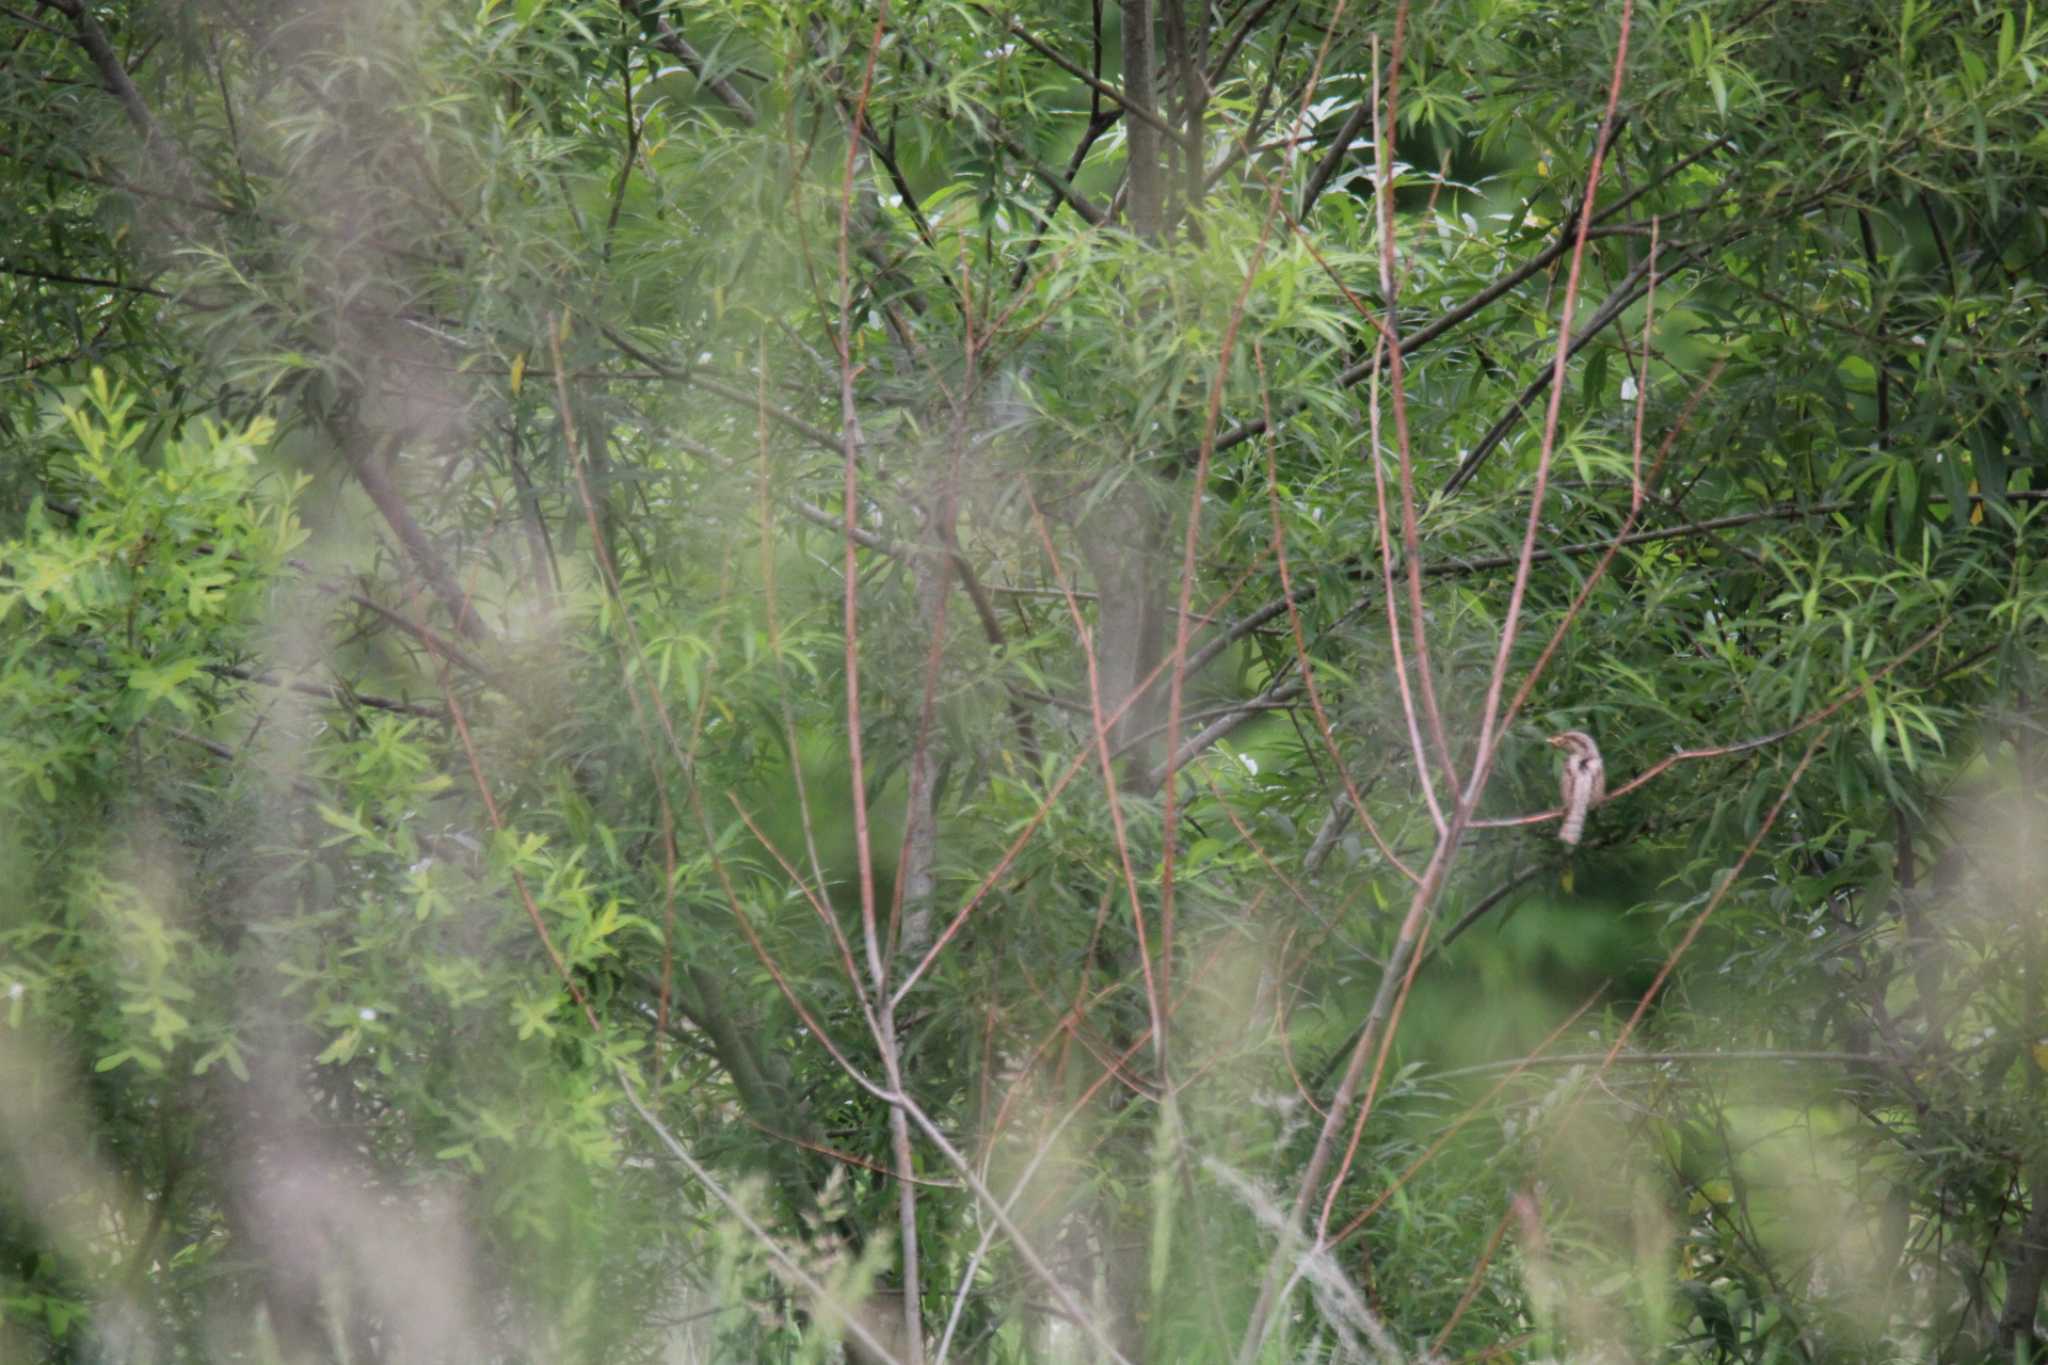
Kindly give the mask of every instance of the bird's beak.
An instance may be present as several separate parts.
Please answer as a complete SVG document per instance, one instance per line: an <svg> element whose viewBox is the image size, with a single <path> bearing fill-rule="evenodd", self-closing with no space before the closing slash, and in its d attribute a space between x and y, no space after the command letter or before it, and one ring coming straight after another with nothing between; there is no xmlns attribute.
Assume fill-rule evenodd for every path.
<svg viewBox="0 0 2048 1365"><path fill-rule="evenodd" d="M1563 747L1563 737L1560 735L1554 735L1547 738L1546 743L1552 747Z"/></svg>

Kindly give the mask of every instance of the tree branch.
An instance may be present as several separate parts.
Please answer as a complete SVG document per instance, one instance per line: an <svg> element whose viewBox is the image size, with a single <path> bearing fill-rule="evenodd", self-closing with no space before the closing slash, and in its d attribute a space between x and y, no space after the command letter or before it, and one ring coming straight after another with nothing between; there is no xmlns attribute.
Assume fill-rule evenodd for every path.
<svg viewBox="0 0 2048 1365"><path fill-rule="evenodd" d="M749 127L757 125L758 116L746 98L724 77L710 73L706 59L680 33L665 14L656 13L653 24L655 44L683 64L704 88L708 89ZM645 25L648 21L637 0L620 0L622 8L634 19Z"/></svg>
<svg viewBox="0 0 2048 1365"><path fill-rule="evenodd" d="M369 451L367 434L353 421L339 420L331 423L338 448L350 470L406 550L429 587L449 611L457 632L472 639L488 640L493 634L473 608L469 595L455 581L442 556L412 516L382 465L404 438L398 432L386 438L383 451Z"/></svg>
<svg viewBox="0 0 2048 1365"><path fill-rule="evenodd" d="M206 670L216 676L283 689L349 706L360 706L445 722L449 719L448 712L443 708L358 691L344 684L327 684L280 678L271 672L253 670L237 666L213 665Z"/></svg>

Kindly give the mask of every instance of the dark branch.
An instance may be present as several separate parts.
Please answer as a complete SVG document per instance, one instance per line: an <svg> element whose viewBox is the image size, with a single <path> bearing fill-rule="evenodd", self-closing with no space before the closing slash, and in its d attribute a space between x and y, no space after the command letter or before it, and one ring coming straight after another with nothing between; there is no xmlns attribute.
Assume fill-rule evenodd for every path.
<svg viewBox="0 0 2048 1365"><path fill-rule="evenodd" d="M445 708L406 701L358 691L345 685L316 683L279 677L272 673L233 666L218 665L209 667L207 671L217 676L283 689L349 706L360 706L445 722L449 717Z"/></svg>

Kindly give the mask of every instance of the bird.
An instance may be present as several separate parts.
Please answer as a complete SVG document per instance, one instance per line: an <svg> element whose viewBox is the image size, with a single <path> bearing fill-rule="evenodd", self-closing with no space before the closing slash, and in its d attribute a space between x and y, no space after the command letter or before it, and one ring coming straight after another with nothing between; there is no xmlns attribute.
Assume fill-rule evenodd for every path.
<svg viewBox="0 0 2048 1365"><path fill-rule="evenodd" d="M1553 736L1547 742L1565 753L1565 762L1561 783L1563 818L1559 833L1560 840L1568 846L1576 846L1581 840L1588 811L1603 800L1605 793L1604 763L1597 744L1590 735L1578 730L1569 730Z"/></svg>

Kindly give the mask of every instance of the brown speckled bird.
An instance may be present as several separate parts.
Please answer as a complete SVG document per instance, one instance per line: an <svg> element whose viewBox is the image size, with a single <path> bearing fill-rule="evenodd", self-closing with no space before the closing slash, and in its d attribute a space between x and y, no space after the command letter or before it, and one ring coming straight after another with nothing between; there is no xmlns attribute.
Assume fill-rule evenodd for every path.
<svg viewBox="0 0 2048 1365"><path fill-rule="evenodd" d="M1563 819L1559 833L1560 840L1568 845L1576 846L1582 837L1588 811L1603 800L1605 794L1604 763L1596 742L1586 732L1571 730L1551 737L1548 742L1564 752L1565 761L1561 784Z"/></svg>

